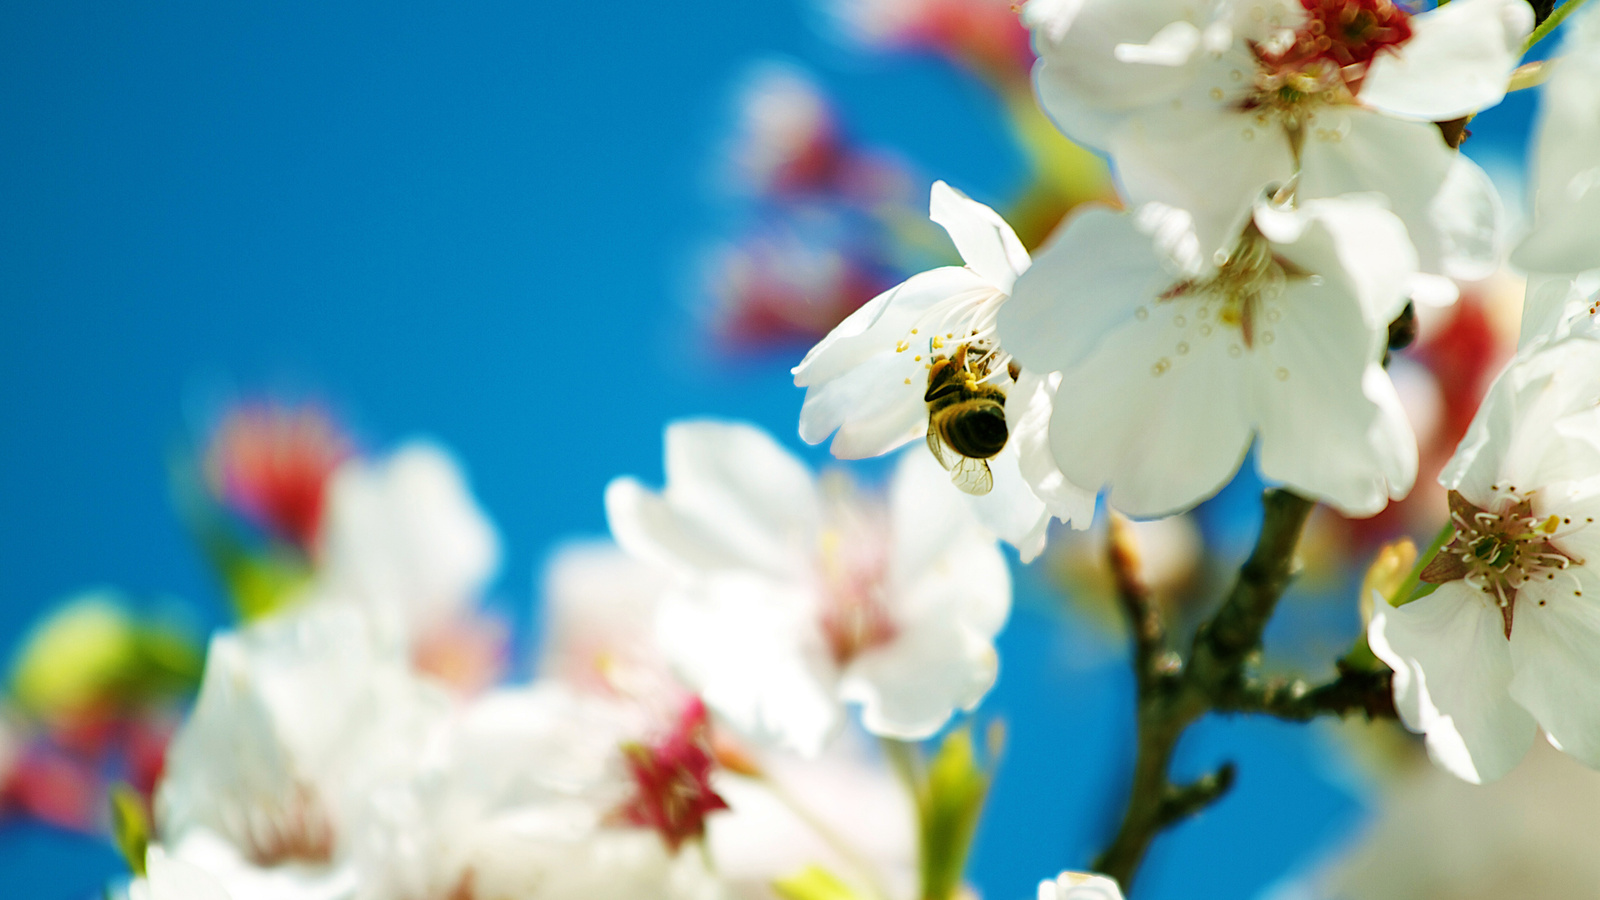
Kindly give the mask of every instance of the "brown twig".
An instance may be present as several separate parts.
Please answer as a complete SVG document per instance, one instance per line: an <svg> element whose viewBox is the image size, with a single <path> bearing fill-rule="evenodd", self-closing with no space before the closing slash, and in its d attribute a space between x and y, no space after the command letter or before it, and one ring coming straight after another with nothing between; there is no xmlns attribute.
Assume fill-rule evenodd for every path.
<svg viewBox="0 0 1600 900"><path fill-rule="evenodd" d="M1190 724L1219 705L1220 698L1252 696L1244 669L1259 648L1262 634L1292 576L1294 552L1313 503L1290 492L1274 488L1263 495L1264 519L1257 543L1225 601L1196 634L1187 666L1174 658L1169 666L1159 643L1152 643L1152 636L1164 640L1159 611L1150 601L1137 572L1137 555L1131 548L1131 531L1113 519L1109 554L1124 608L1130 615L1135 650L1138 739L1133 777L1124 818L1113 841L1095 863L1095 869L1113 878L1127 891L1152 841L1163 829L1217 801L1233 783L1234 771L1231 763L1187 786L1176 786L1169 779L1170 764L1179 739Z"/></svg>
<svg viewBox="0 0 1600 900"><path fill-rule="evenodd" d="M1247 680L1219 699L1215 707L1218 711L1264 714L1291 721L1306 721L1327 715L1346 716L1359 712L1369 719L1395 719L1397 714L1393 699L1391 670L1363 671L1347 669L1332 681L1314 687L1299 678L1257 679Z"/></svg>
<svg viewBox="0 0 1600 900"><path fill-rule="evenodd" d="M1118 597L1130 626L1134 658L1134 670L1142 691L1158 678L1161 657L1165 647L1165 624L1159 608L1154 602L1144 581L1139 550L1132 522L1113 510L1109 516L1107 554Z"/></svg>

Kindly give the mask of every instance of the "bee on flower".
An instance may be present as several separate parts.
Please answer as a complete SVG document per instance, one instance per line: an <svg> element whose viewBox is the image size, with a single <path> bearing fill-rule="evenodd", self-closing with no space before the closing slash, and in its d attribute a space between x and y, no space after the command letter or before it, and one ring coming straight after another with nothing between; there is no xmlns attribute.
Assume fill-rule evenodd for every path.
<svg viewBox="0 0 1600 900"><path fill-rule="evenodd" d="M817 344L793 371L796 385L807 389L800 420L800 434L808 443L819 443L831 436L834 456L850 459L881 455L924 435L933 455L965 492L978 496L973 505L982 519L1030 560L1043 548L1047 523L1054 516L1085 529L1093 515L1094 495L1064 480L1037 438L1047 418L1053 389L1045 380L1017 366L996 332L998 317L1030 256L999 214L939 181L931 190L930 217L946 230L966 264L925 271L873 299Z"/></svg>

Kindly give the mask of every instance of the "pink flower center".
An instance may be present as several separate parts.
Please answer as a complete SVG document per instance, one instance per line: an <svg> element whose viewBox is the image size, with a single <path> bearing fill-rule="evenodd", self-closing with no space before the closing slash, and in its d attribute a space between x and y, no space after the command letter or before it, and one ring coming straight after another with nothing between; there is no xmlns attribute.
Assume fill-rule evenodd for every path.
<svg viewBox="0 0 1600 900"><path fill-rule="evenodd" d="M635 792L615 813L615 818L626 824L653 829L658 832L669 849L675 853L686 840L704 838L706 817L716 811L728 809L728 805L711 787L710 778L715 766L708 715L702 702L694 697L683 709L671 731L653 744L631 743L623 745L622 750Z"/></svg>
<svg viewBox="0 0 1600 900"><path fill-rule="evenodd" d="M247 404L232 410L216 432L206 453L206 468L213 488L223 503L255 525L308 550L314 542L321 521L326 483L333 472L352 453L350 442L329 414L314 406L296 408L265 404Z"/></svg>
<svg viewBox="0 0 1600 900"><path fill-rule="evenodd" d="M272 866L291 861L319 863L328 861L332 856L335 838L334 825L319 796L314 789L300 784L276 810L256 809L235 809L236 817L233 828L251 860L259 865Z"/></svg>
<svg viewBox="0 0 1600 900"><path fill-rule="evenodd" d="M1540 580L1556 581L1571 565L1584 563L1564 550L1555 542L1593 523L1592 517L1578 518L1556 514L1542 515L1534 512L1531 499L1516 494L1514 487L1497 485L1492 489L1507 496L1490 504L1492 509L1479 508L1456 491L1450 491L1449 502L1455 534L1420 574L1423 582L1438 584L1461 580L1491 597L1502 613L1506 638L1511 636L1517 594L1526 584Z"/></svg>
<svg viewBox="0 0 1600 900"><path fill-rule="evenodd" d="M1285 94L1277 99L1279 103L1293 101L1297 95L1316 94L1341 88L1353 97L1357 93L1371 63L1382 52L1394 52L1413 36L1409 13L1390 0L1300 0L1307 18L1286 47L1255 48L1265 70L1262 87Z"/></svg>
<svg viewBox="0 0 1600 900"><path fill-rule="evenodd" d="M834 662L842 668L864 653L892 641L899 630L884 603L883 597L888 565L883 528L874 528L865 510L853 509L847 498L840 497L836 511L837 526L823 533L820 564L824 579L820 626Z"/></svg>

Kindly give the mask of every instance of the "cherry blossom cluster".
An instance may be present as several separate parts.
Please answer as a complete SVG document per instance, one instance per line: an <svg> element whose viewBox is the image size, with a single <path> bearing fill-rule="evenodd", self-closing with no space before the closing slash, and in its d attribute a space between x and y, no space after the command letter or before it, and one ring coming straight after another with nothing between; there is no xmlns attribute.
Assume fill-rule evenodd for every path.
<svg viewBox="0 0 1600 900"><path fill-rule="evenodd" d="M1424 11L1389 0L1029 0L1016 20L939 2L839 4L865 41L929 45L1007 85L1019 70L1011 49L991 58L962 42L978 33L1031 34L1036 101L1065 138L1106 155L1121 191L1120 203L1077 209L1033 252L1001 214L941 181L932 183L928 218L948 237L951 264L916 273L852 311L798 361L799 437L845 461L896 454L882 486L835 468L820 472L759 427L717 419L678 420L665 429L663 481L619 476L603 494L612 541L565 547L546 570L538 674L507 684L468 624L500 560L498 536L447 453L423 443L372 458L317 415L253 409L221 428L203 467L215 500L268 535L263 551L215 537L246 621L211 638L196 702L166 751L149 830L134 833L132 898L394 900L615 897L951 900L972 832L989 781L965 724L1000 677L996 640L1012 610L1011 545L1024 565L1045 552L1054 519L1080 530L1109 519L1120 590L1137 607L1144 577L1119 539L1129 518L1170 522L1222 491L1247 463L1306 512L1315 501L1348 518L1374 517L1411 492L1425 470L1399 352L1423 316L1509 265L1527 280L1520 339L1439 477L1448 523L1422 559L1373 566L1366 631L1334 687L1379 685L1367 711L1387 703L1444 770L1474 783L1506 776L1538 739L1600 769L1600 58L1600 12L1575 15L1556 60L1521 68L1535 13L1524 0L1458 0ZM827 103L793 72L766 73L739 159L755 194L857 196L882 173L840 135ZM1134 620L1139 687L1167 685L1188 724L1210 709L1274 711L1316 692L1262 688L1246 670L1275 597L1253 636L1231 645L1203 626L1188 659L1165 663L1162 629ZM1460 149L1471 117L1543 78L1530 220L1515 240L1494 183ZM1039 884L1039 900L1120 900L1149 836L1116 877L1068 871ZM1160 828L1225 792L1230 773L1152 798ZM1288 580L1290 548L1244 578Z"/></svg>

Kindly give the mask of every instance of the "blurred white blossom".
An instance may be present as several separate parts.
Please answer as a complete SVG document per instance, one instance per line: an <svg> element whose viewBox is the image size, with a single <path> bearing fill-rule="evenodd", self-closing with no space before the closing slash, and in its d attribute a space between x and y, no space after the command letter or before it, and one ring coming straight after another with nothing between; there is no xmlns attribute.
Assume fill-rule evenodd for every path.
<svg viewBox="0 0 1600 900"><path fill-rule="evenodd" d="M231 900L229 894L216 879L198 867L170 857L158 846L151 846L146 853L146 875L135 880L129 887L128 900Z"/></svg>
<svg viewBox="0 0 1600 900"><path fill-rule="evenodd" d="M860 703L868 731L900 738L928 737L956 711L975 707L995 680L998 665L992 641L1009 614L1011 587L1006 565L992 538L926 453L906 454L895 469L886 506L867 501L839 477L819 483L802 463L758 429L738 424L701 421L676 423L666 430L666 489L657 495L630 478L617 479L607 488L606 503L613 534L624 549L674 568L680 580L663 604L659 618L661 643L685 680L738 731L814 755L843 724L842 703Z"/></svg>
<svg viewBox="0 0 1600 900"><path fill-rule="evenodd" d="M698 853L677 853L656 830L629 822L619 815L638 786L632 780L623 747L646 737L651 724L630 706L572 692L551 682L490 692L465 709L415 773L372 790L353 831L361 900L431 900L446 897L469 900L616 897L713 898L720 889Z"/></svg>
<svg viewBox="0 0 1600 900"><path fill-rule="evenodd" d="M408 642L417 641L473 604L499 567L500 549L496 530L476 502L459 467L445 451L428 443L414 442L377 461L351 459L335 471L330 482L318 548L319 590L336 599L363 605L384 636Z"/></svg>
<svg viewBox="0 0 1600 900"><path fill-rule="evenodd" d="M367 788L416 764L418 750L443 720L447 704L436 688L413 677L402 657L378 650L362 617L349 608L311 607L301 612L257 623L240 632L219 634L212 640L200 693L189 719L173 739L156 799L157 825L169 852L190 861L217 860L240 873L240 884L224 880L236 900L272 892L250 889L255 870L270 871L269 880L325 887L342 884L347 877L349 816Z"/></svg>

